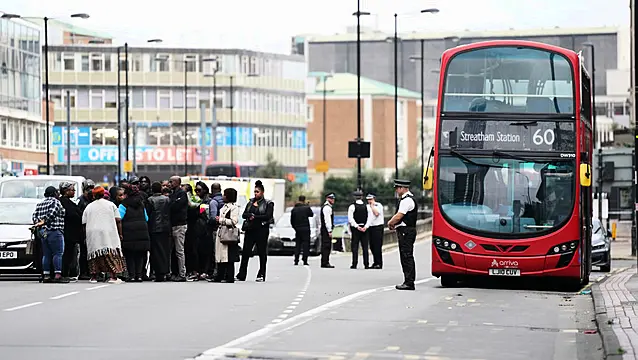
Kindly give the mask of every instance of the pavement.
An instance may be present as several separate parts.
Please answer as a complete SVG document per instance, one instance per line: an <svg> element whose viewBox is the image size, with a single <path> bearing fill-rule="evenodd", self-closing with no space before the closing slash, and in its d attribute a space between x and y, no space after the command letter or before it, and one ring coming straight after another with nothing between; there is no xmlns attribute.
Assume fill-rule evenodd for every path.
<svg viewBox="0 0 638 360"><path fill-rule="evenodd" d="M471 284L461 288L440 288L438 280L430 275L430 242L428 237L416 244L417 274L417 291L399 293L393 286L403 281L396 249L388 248L384 254L384 270L349 269L350 254L335 254L331 260L336 269L320 269L318 258L312 258L309 267L293 266L291 257L269 257L267 283L250 281L232 284L190 283L92 284L81 282L70 284L41 284L25 281L0 281L0 360L145 359L166 360L231 358L316 359L509 359L602 359L603 345L597 332L593 302L587 291L571 293L553 291L537 284L496 282ZM252 258L249 269L249 281L256 275L257 260ZM591 278L595 281L606 279L604 274L594 273Z"/></svg>
<svg viewBox="0 0 638 360"><path fill-rule="evenodd" d="M617 230L616 239L612 243L612 260L636 260L636 256L632 255L631 230L631 222L621 221L623 222L616 222L617 226Z"/></svg>

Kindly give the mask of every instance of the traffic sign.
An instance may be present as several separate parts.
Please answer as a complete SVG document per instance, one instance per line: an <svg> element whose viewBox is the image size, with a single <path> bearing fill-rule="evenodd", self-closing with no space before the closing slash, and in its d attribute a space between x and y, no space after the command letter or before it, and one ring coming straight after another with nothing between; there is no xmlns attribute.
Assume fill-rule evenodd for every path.
<svg viewBox="0 0 638 360"><path fill-rule="evenodd" d="M124 162L124 172L132 172L133 170L133 162L130 160L128 160Z"/></svg>
<svg viewBox="0 0 638 360"><path fill-rule="evenodd" d="M315 166L315 171L319 173L324 173L328 172L329 168L329 165L327 161L320 161L322 162L318 162Z"/></svg>

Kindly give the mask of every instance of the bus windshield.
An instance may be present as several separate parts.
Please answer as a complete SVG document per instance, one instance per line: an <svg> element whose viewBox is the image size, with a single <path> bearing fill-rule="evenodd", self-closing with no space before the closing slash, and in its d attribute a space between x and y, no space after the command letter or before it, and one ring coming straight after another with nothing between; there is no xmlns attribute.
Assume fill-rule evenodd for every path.
<svg viewBox="0 0 638 360"><path fill-rule="evenodd" d="M502 113L559 114L574 114L574 84L571 65L567 58L560 54L536 48L508 46L499 46L472 50L457 54L448 62L443 90L442 112L479 112Z"/></svg>
<svg viewBox="0 0 638 360"><path fill-rule="evenodd" d="M574 160L550 160L546 161L463 155L452 151L451 155L441 156L439 162L438 194L441 211L450 222L457 227L480 233L505 234L532 234L557 228L563 225L571 215L573 209L575 164Z"/></svg>

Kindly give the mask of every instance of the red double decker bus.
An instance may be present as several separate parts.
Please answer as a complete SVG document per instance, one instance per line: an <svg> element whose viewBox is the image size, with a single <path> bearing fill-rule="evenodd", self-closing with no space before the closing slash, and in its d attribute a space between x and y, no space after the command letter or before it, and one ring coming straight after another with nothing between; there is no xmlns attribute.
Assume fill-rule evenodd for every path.
<svg viewBox="0 0 638 360"><path fill-rule="evenodd" d="M435 147L432 153L434 167L426 170L424 188L433 189L434 203L432 240L432 275L440 277L442 286L453 286L469 276L547 276L563 278L570 287L587 284L591 270L591 161L592 157L591 82L579 53L558 47L527 41L488 41L456 47L445 52L442 57Z"/></svg>

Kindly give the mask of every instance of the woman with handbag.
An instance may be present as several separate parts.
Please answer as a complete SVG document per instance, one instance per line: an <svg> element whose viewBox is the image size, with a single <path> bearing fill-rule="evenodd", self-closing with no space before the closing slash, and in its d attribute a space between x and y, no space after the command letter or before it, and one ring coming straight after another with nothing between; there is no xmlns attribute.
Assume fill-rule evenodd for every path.
<svg viewBox="0 0 638 360"><path fill-rule="evenodd" d="M219 212L216 220L219 225L217 232L215 247L215 259L217 263L217 276L212 280L213 282L234 283L235 268L234 264L239 256L239 236L240 232L237 226L239 218L239 210L235 203L237 200L237 190L230 188L224 189L223 197L224 205Z"/></svg>

